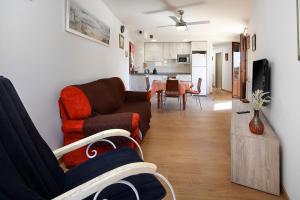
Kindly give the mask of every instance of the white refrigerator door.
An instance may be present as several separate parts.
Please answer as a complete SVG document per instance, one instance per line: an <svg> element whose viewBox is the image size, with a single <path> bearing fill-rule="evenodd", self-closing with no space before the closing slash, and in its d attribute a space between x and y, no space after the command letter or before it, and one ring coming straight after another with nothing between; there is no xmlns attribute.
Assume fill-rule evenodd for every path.
<svg viewBox="0 0 300 200"><path fill-rule="evenodd" d="M192 54L192 66L195 67L193 66L198 67L206 67L207 65L207 58L206 54Z"/></svg>
<svg viewBox="0 0 300 200"><path fill-rule="evenodd" d="M192 82L194 87L193 88L195 91L197 88L198 78L202 78L201 91L201 95L207 95L207 68L205 67L192 67Z"/></svg>

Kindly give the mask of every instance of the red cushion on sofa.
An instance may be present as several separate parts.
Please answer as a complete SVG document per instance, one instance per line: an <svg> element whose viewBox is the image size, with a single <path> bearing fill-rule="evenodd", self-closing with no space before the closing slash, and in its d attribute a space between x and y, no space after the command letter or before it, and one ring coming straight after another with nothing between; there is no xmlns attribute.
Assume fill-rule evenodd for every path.
<svg viewBox="0 0 300 200"><path fill-rule="evenodd" d="M85 95L79 88L73 86L69 86L65 88L64 88L61 93L61 101L63 104L69 118L75 120L88 118L91 114L91 107L88 99Z"/></svg>

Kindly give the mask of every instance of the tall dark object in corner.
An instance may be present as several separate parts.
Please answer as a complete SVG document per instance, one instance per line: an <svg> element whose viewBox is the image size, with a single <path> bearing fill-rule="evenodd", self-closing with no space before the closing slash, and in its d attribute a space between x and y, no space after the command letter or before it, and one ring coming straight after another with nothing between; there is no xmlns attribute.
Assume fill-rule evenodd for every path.
<svg viewBox="0 0 300 200"><path fill-rule="evenodd" d="M241 53L241 57L240 74L240 99L245 99L246 97L246 90L247 72L247 36L246 36L243 34L240 35Z"/></svg>

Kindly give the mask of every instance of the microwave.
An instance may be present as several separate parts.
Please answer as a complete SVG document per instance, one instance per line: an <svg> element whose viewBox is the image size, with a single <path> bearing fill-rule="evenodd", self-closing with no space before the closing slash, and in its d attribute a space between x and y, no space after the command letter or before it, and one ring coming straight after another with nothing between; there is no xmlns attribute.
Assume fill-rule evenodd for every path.
<svg viewBox="0 0 300 200"><path fill-rule="evenodd" d="M190 54L180 54L178 55L177 56L177 64L190 64Z"/></svg>

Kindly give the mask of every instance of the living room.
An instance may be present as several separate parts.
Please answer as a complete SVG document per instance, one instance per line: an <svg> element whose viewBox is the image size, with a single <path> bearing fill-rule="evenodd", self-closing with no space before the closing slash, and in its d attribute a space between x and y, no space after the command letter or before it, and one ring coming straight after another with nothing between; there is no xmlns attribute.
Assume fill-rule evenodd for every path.
<svg viewBox="0 0 300 200"><path fill-rule="evenodd" d="M136 46L135 63L137 73L144 74L148 68L152 77L154 68L160 73L167 73L167 79L174 75L167 66L177 61L172 58L168 63L145 60L144 43L187 43L192 46L192 42L206 42L207 62L207 95L186 94L182 100L163 96L164 92L154 91L151 101L146 92L146 82L137 85L145 93L137 97L129 91L124 98L137 104L135 97L151 103L151 121L145 123L144 131L139 130L141 125L134 125L135 115L129 116L131 137L139 143L142 153L134 142L130 143L142 158L135 158L140 165L143 161L155 164L162 177L151 178L158 186L153 190L141 189L135 185L140 193L140 199L163 199L155 196L156 191L161 196L163 187L166 194L165 199L197 199L300 199L299 187L300 179L299 139L297 121L299 117L297 110L297 102L299 86L291 84L297 81L299 59L299 23L298 0L279 1L263 0L237 0L223 1L219 0L192 1L160 0L146 1L128 0L124 1L92 0L85 2L81 0L53 1L21 0L3 0L0 4L0 74L11 81L39 133L63 166L62 151L56 151L71 142L78 142L72 137L66 144L63 122L62 109L58 103L65 88L75 86L81 89L88 99L92 98L89 89L83 88L85 83L118 76L125 87L124 90L135 90L132 85L132 76L142 76L132 71L130 43ZM266 173L274 170L278 172L276 181L258 180L269 186L276 182L276 192L269 192L256 185L237 183L232 178L231 124L232 116L235 112L234 104L243 98L252 101L253 62L267 58L270 69L271 102L263 107L260 116L264 119L265 131L263 135L250 135L249 138L263 138L268 136L270 130L276 137L276 163L268 168ZM67 190L45 195L34 187L29 187L31 174L20 170L26 166L17 166L17 176L5 172L12 167L2 164L6 158L14 164L26 161L9 144L18 144L3 136L10 130L5 120L6 115L13 121L9 110L5 116L1 110L1 170L0 199L15 199L21 195L26 199L48 199L57 197ZM101 22L109 26L109 40L98 41L73 32L66 22L71 10L67 7L73 1L77 2ZM239 73L245 73L243 89L238 88L235 96L234 76L234 65L232 42L244 44L246 48L244 59ZM109 181L102 183L100 179L101 185L94 190L87 186L80 188L72 194L77 196L61 196L57 198L82 199L102 190ZM177 30L174 17L180 20L179 10L184 10L183 18L184 22L200 21L205 24L187 25L189 30L183 31ZM235 19L238 28L225 24L214 34L214 27L218 26L218 18L231 19L248 14L250 19ZM221 77L221 86L217 88L216 53L221 53L224 66ZM176 66L176 75L188 75L191 80L193 68L191 63ZM94 116L102 112L84 106L87 100L85 96L75 103L80 111L90 111L89 115ZM142 167L137 166L129 172L133 175L144 173L156 173L151 164ZM101 199L137 199L132 190L128 198L104 195L112 193L113 190L99 194ZM248 108L239 110L252 112L235 116L237 121L247 115L252 118L253 114L249 104L242 104ZM1 90L1 109L10 109L6 96ZM252 169L250 163L246 174L255 176L256 170L263 172L266 168ZM110 99L106 95L113 91L103 89L99 101ZM117 155L118 150L111 149L93 159L99 159L106 154ZM261 149L260 155L254 154L253 160L267 154L268 150ZM17 187L14 177L22 177L22 188ZM123 121L119 119L104 121L101 124L108 124ZM107 133L110 137L116 134L127 136L127 132ZM192 91L197 90L197 80L191 81L193 86ZM264 157L263 161L272 163L269 157ZM73 154L69 159L76 160L78 155ZM84 167L86 161L74 164ZM108 109L107 105L97 105L103 109ZM129 17L128 7L132 7L132 13ZM112 175L118 176L119 171L113 171ZM121 190L131 191L126 185ZM114 183L127 178L117 178ZM94 170L97 166L87 170L83 173ZM146 18L154 22L142 22ZM30 193L23 187L24 185L30 189ZM160 83L168 81L161 78ZM134 152L127 153L129 158ZM244 123L248 127L250 120ZM166 28L156 27L171 25ZM208 35L202 34L207 29ZM67 100L74 100L77 95ZM149 90L153 89L151 81ZM230 14L231 9L237 12ZM8 159L6 155L13 156ZM125 124L124 129L129 127Z"/></svg>

